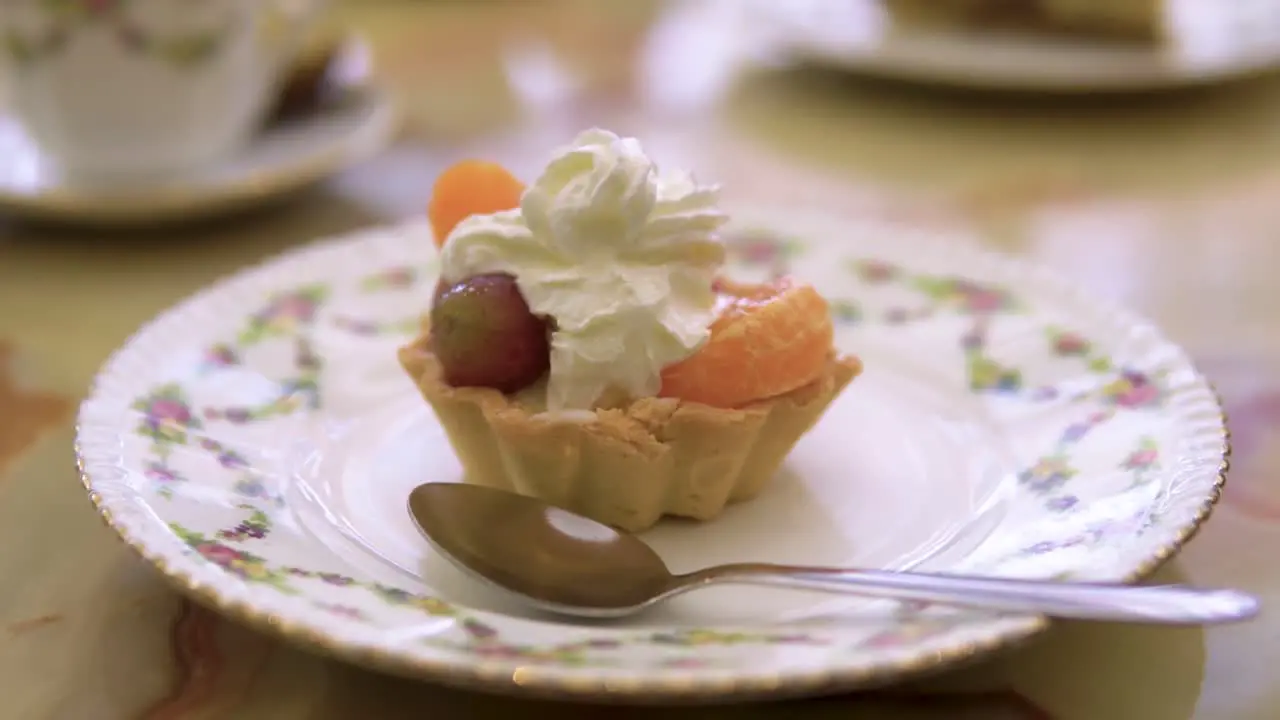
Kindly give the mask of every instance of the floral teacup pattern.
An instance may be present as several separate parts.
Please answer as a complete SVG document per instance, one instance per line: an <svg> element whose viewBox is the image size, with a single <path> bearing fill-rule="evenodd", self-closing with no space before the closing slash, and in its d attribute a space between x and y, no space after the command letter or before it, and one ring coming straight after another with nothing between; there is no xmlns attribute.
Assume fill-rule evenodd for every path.
<svg viewBox="0 0 1280 720"><path fill-rule="evenodd" d="M220 51L234 26L233 16L229 13L220 21L198 29L161 31L147 27L130 14L130 6L139 4L128 0L14 0L14 4L25 7L9 8L12 13L26 13L28 22L5 26L0 41L0 49L19 67L40 62L63 51L81 32L95 28L107 30L120 46L130 51L180 68L198 65Z"/></svg>

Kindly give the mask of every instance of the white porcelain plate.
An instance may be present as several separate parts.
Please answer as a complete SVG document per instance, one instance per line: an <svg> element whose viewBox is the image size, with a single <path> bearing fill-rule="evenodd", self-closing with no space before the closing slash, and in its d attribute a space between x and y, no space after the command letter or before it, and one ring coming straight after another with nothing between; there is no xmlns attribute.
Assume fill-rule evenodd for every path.
<svg viewBox="0 0 1280 720"><path fill-rule="evenodd" d="M895 27L878 0L831 2L824 0L793 0L785 3L751 2L750 17L771 27L785 46L795 57L820 65L891 78L977 88L1064 92L1131 91L1206 84L1256 74L1280 66L1280 3L1275 0L1167 0L1168 41L1149 45L1044 36L1017 32Z"/></svg>
<svg viewBox="0 0 1280 720"><path fill-rule="evenodd" d="M217 284L150 323L106 364L81 412L77 451L93 501L127 542L186 590L239 619L356 662L425 678L520 693L633 701L713 699L793 695L879 682L1003 646L1044 628L1043 618L976 613L777 590L715 589L689 595L651 613L619 624L578 625L534 614L472 583L433 555L406 515L406 495L418 483L458 481L461 471L437 423L393 358L434 288L434 252L427 227L413 224L324 241ZM706 524L667 521L645 535L676 570L748 560L947 570L1024 577L1130 581L1170 555L1207 515L1221 488L1227 447L1223 416L1213 392L1179 349L1145 324L1032 267L985 253L961 238L920 236L904 228L758 210L740 214L731 234L732 275L748 280L790 271L814 282L831 300L841 349L861 354L868 368L796 449L766 494Z"/></svg>

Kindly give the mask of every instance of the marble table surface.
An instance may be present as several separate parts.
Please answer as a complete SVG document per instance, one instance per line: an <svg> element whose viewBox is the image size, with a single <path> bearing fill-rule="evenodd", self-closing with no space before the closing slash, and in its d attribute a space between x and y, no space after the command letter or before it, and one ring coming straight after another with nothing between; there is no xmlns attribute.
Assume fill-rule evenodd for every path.
<svg viewBox="0 0 1280 720"><path fill-rule="evenodd" d="M917 718L1004 720L1241 720L1279 717L1280 616L1270 613L1251 625L1201 631L1063 623L1023 648L946 675L871 693L773 705L663 710L535 704L393 679L321 658L237 626L189 602L112 536L93 513L73 468L71 416L99 364L140 322L216 277L319 236L419 214L435 172L463 154L485 154L527 172L545 151L585 125L600 125L643 137L653 152L727 181L731 198L803 202L847 212L970 230L1000 249L1050 263L1087 286L1156 319L1195 356L1227 400L1235 452L1228 488L1212 520L1159 579L1240 586L1280 603L1280 314L1280 77L1179 94L1104 98L993 97L872 83L814 69L789 68L725 19L725 3L600 3L583 0L470 3L353 0L335 5L333 27L358 32L369 42L378 76L395 92L405 120L390 150L283 204L248 215L187 227L121 233L33 227L0 220L0 578L0 718L53 718L57 720L462 717L549 712L562 717Z"/></svg>

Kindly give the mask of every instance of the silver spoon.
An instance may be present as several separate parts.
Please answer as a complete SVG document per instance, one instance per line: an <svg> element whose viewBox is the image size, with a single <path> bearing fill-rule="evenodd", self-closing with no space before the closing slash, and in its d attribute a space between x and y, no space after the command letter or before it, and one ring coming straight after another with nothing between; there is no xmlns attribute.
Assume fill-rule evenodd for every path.
<svg viewBox="0 0 1280 720"><path fill-rule="evenodd" d="M870 570L791 566L757 563L723 565L677 575L641 539L541 501L509 492L466 484L432 483L419 486L409 495L408 510L429 542L457 567L544 610L568 616L607 618L628 616L674 596L711 585L733 583L787 587L1080 619L1184 625L1204 625L1246 620L1258 614L1258 599L1237 590L1163 586L1071 583Z"/></svg>

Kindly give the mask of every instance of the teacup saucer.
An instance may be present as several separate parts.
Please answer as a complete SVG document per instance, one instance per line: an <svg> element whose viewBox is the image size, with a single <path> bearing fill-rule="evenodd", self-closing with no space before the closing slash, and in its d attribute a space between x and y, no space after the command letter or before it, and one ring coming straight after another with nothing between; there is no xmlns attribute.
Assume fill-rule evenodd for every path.
<svg viewBox="0 0 1280 720"><path fill-rule="evenodd" d="M310 112L270 126L234 155L215 165L189 173L124 185L64 177L46 161L14 118L0 115L0 214L31 220L82 225L129 227L195 220L246 209L308 186L381 149L391 136L396 122L392 101L387 92L370 85L344 89L339 97Z"/></svg>

